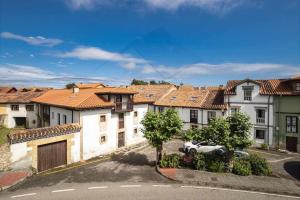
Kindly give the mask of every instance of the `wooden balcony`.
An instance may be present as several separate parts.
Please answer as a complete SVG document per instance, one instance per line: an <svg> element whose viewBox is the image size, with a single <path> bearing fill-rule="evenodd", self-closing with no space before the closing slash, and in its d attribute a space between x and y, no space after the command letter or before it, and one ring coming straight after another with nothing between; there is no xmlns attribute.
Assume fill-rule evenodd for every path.
<svg viewBox="0 0 300 200"><path fill-rule="evenodd" d="M117 102L115 103L114 112L128 112L133 111L133 103L132 101L129 101L125 102Z"/></svg>

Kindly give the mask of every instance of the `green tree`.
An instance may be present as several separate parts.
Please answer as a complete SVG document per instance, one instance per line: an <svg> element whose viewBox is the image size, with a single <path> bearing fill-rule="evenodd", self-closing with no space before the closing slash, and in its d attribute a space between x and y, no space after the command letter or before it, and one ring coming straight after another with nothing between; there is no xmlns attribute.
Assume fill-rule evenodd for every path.
<svg viewBox="0 0 300 200"><path fill-rule="evenodd" d="M249 147L251 144L252 143L250 137L250 130L252 126L250 121L250 117L244 113L238 112L228 117L226 119L230 126L230 133L229 138L231 146L235 148L243 149Z"/></svg>
<svg viewBox="0 0 300 200"><path fill-rule="evenodd" d="M76 85L73 81L73 83L69 83L65 85L66 90L67 89L70 89L74 87Z"/></svg>
<svg viewBox="0 0 300 200"><path fill-rule="evenodd" d="M152 146L156 148L156 160L158 164L160 160L161 160L163 147L163 142L169 141L173 135L180 133L181 130L183 125L182 121L178 115L177 111L176 111L172 109L168 109L163 112L156 113L151 111L147 112L143 120L142 119L143 130L144 136Z"/></svg>
<svg viewBox="0 0 300 200"><path fill-rule="evenodd" d="M146 85L149 83L147 82L142 80L134 79L133 79L131 83L131 85Z"/></svg>

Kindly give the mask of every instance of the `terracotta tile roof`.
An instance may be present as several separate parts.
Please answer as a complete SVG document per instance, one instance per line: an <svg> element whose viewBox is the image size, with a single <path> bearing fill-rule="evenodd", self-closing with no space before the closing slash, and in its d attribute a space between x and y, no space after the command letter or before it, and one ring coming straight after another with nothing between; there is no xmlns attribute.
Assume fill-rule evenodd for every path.
<svg viewBox="0 0 300 200"><path fill-rule="evenodd" d="M201 107L202 103L204 102L209 93L209 90L205 89L193 88L195 87L189 86L182 86L175 90L173 91L167 95L163 98L155 102L154 104L158 106L182 107L202 108Z"/></svg>
<svg viewBox="0 0 300 200"><path fill-rule="evenodd" d="M18 90L16 88L12 87L0 87L0 93L10 93L15 92Z"/></svg>
<svg viewBox="0 0 300 200"><path fill-rule="evenodd" d="M79 84L75 84L78 88L82 89L93 88L98 88L105 87L105 85L101 83L77 83Z"/></svg>
<svg viewBox="0 0 300 200"><path fill-rule="evenodd" d="M138 93L134 91L125 87L105 87L103 88L99 88L97 93L96 91L97 94L134 94Z"/></svg>
<svg viewBox="0 0 300 200"><path fill-rule="evenodd" d="M224 91L223 87L208 87L208 90L209 92L201 106L201 108L205 109L220 110L225 109L226 107L224 103Z"/></svg>
<svg viewBox="0 0 300 200"><path fill-rule="evenodd" d="M128 86L127 88L136 92L138 93L134 95L134 103L153 103L161 98L166 94L172 90L174 90L177 88L173 85L130 85L132 86Z"/></svg>
<svg viewBox="0 0 300 200"><path fill-rule="evenodd" d="M34 102L39 103L51 105L55 106L64 107L75 109L93 108L102 107L112 107L113 103L104 100L101 96L96 94L97 93L104 88L98 88L96 89L80 89L79 92L73 93L72 89L60 89L50 90L41 96L37 98L33 99Z"/></svg>
<svg viewBox="0 0 300 200"><path fill-rule="evenodd" d="M263 95L300 95L300 93L294 91L292 83L293 81L298 80L297 77L290 79L280 79L260 80L248 80L250 79L242 80L232 80L228 81L226 86L225 89L225 94L228 95L234 95L236 94L235 90L236 86L237 86L247 81L256 83L261 86L260 87L260 94Z"/></svg>
<svg viewBox="0 0 300 200"><path fill-rule="evenodd" d="M31 91L27 92L22 92L18 91L18 92L2 94L0 94L0 103L29 103L33 101L31 100L42 95L45 92L35 92Z"/></svg>
<svg viewBox="0 0 300 200"><path fill-rule="evenodd" d="M24 142L43 138L55 137L56 136L69 134L74 133L80 131L81 127L78 123L73 123L75 124L68 124L50 127L39 128L33 129L29 129L15 130L11 132L8 136L8 137L10 144L12 144Z"/></svg>

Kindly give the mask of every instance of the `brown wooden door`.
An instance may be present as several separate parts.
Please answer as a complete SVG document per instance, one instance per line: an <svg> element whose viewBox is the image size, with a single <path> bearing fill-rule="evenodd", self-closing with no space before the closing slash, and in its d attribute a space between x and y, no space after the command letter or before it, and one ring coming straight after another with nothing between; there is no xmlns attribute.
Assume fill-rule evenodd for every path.
<svg viewBox="0 0 300 200"><path fill-rule="evenodd" d="M125 128L124 127L124 113L119 113L119 129Z"/></svg>
<svg viewBox="0 0 300 200"><path fill-rule="evenodd" d="M297 152L297 137L288 137L287 135L286 140L286 149L289 151L293 152Z"/></svg>
<svg viewBox="0 0 300 200"><path fill-rule="evenodd" d="M125 133L124 132L120 132L119 134L118 132L118 148L125 146Z"/></svg>
<svg viewBox="0 0 300 200"><path fill-rule="evenodd" d="M65 141L60 141L62 142L58 142L44 145L38 146L38 170L39 172L63 165L67 164L67 142Z"/></svg>

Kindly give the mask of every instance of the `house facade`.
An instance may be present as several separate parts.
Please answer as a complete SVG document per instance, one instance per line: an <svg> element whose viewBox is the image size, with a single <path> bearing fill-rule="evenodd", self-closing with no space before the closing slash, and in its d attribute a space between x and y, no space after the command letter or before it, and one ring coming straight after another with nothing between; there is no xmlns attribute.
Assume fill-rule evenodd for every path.
<svg viewBox="0 0 300 200"><path fill-rule="evenodd" d="M245 79L247 80L233 81L228 81L225 89L224 102L228 108L227 115L230 115L236 112L241 112L245 113L249 116L252 125L251 132L251 138L253 141L255 146L258 146L262 144L267 144L271 147L273 145L274 125L274 96L272 95L272 91L268 91L268 82L263 80L253 81L255 80Z"/></svg>

